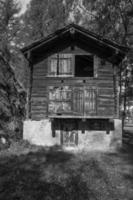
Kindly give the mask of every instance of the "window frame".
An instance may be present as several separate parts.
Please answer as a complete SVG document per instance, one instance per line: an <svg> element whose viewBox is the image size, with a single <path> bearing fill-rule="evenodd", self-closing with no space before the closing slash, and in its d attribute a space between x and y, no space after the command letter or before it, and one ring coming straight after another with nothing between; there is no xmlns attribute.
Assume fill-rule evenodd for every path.
<svg viewBox="0 0 133 200"><path fill-rule="evenodd" d="M95 56L93 54L89 53L77 53L74 55L74 77L76 78L80 78L78 79L83 78L87 78L91 79L95 77ZM76 56L85 56L83 55L88 56L92 56L93 60L93 76L77 76L75 75L76 73Z"/></svg>
<svg viewBox="0 0 133 200"><path fill-rule="evenodd" d="M73 54L67 53L61 53L59 54L55 54L49 57L48 60L48 70L47 77L73 77L74 76L73 69ZM51 60L55 58L53 57L57 55L57 60L58 58L58 56L61 55L67 55L65 54L70 55L72 56L64 58L62 57L63 58L59 58L59 60L66 60L70 59L70 73L66 74L58 74L59 70L58 67L61 67L57 65L58 66L56 66L58 70L56 70L56 74L54 75L49 73L52 73L50 72L51 70L50 71ZM55 59L56 61L56 56ZM57 61L58 63L58 60Z"/></svg>
<svg viewBox="0 0 133 200"><path fill-rule="evenodd" d="M71 53L67 52L69 53L59 53L62 54L70 54L71 56L71 74L66 75L68 74L66 74L62 75L64 74L54 75L50 74L50 65L51 59L53 55L48 58L48 64L47 77L59 78L66 77L66 78L69 77L67 78L72 77L78 79L82 78L86 79L90 78L88 79L93 79L98 77L98 66L96 65L99 65L99 60L98 60L99 58L95 55L94 55L91 53ZM79 55L82 55L80 56L84 55L93 56L93 74L92 78L91 76L84 76L86 77L80 76L75 76L75 72L76 66L75 57ZM56 55L55 53L54 55ZM61 59L63 59L62 57ZM67 59L66 57L65 59Z"/></svg>

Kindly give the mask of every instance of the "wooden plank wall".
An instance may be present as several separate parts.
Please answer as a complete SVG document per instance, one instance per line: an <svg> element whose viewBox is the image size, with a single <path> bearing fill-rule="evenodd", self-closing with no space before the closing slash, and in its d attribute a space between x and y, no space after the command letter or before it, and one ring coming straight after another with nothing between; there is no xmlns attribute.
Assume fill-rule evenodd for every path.
<svg viewBox="0 0 133 200"><path fill-rule="evenodd" d="M99 58L98 76L98 79L99 83L97 84L98 90L98 115L104 116L108 115L109 117L110 115L113 116L115 112L115 101L114 91L113 68L112 64L108 62L102 62L101 58L100 60Z"/></svg>
<svg viewBox="0 0 133 200"><path fill-rule="evenodd" d="M45 77L47 74L47 60L43 60L45 61L39 63L39 64L33 66L33 78L31 100L31 117L33 120L37 120L44 119L46 117L47 113L47 87L45 81Z"/></svg>
<svg viewBox="0 0 133 200"><path fill-rule="evenodd" d="M59 86L63 85L80 86L84 86L88 87L93 86L97 88L97 114L99 117L104 116L114 116L115 112L115 105L113 75L113 68L111 64L107 62L103 64L99 58L97 61L98 65L97 78L82 78L78 79L77 77L65 78L50 77L46 77L47 73L47 70L48 62L46 58L44 61L39 63L39 64L33 66L33 78L31 100L31 118L34 120L40 120L46 118L48 114L48 107L47 109L48 101L48 93L47 86Z"/></svg>

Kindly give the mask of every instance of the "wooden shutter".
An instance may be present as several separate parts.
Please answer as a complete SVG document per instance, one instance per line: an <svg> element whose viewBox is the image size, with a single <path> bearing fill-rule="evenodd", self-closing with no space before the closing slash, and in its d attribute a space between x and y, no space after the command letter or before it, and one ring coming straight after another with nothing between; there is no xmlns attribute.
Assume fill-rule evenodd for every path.
<svg viewBox="0 0 133 200"><path fill-rule="evenodd" d="M84 92L84 112L85 114L89 114L96 113L96 90L92 88L88 89L85 89Z"/></svg>
<svg viewBox="0 0 133 200"><path fill-rule="evenodd" d="M49 75L58 76L65 76L72 75L72 54L55 54L49 58Z"/></svg>
<svg viewBox="0 0 133 200"><path fill-rule="evenodd" d="M96 90L93 88L86 88L82 87L78 87L73 89L73 110L74 114L81 115L89 115L95 113L96 113Z"/></svg>
<svg viewBox="0 0 133 200"><path fill-rule="evenodd" d="M83 89L81 88L77 88L79 87L73 89L73 110L74 114L82 115L83 114L84 106L84 98Z"/></svg>
<svg viewBox="0 0 133 200"><path fill-rule="evenodd" d="M48 68L49 66L48 71L48 75L55 76L57 75L57 54L54 55L49 58L49 63Z"/></svg>
<svg viewBox="0 0 133 200"><path fill-rule="evenodd" d="M61 113L66 113L71 112L71 88L70 90L69 86L58 87L50 86L49 89L49 113L54 113L52 114Z"/></svg>

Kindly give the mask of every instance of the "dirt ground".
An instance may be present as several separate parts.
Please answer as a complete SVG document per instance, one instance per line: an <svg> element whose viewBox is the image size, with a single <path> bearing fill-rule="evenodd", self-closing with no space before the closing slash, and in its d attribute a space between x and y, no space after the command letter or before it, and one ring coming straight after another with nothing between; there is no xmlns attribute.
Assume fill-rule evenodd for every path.
<svg viewBox="0 0 133 200"><path fill-rule="evenodd" d="M114 152L88 152L87 150L77 151L65 151L57 147L52 148L33 148L32 151L24 150L24 153L21 148L21 153L10 153L10 149L8 152L0 154L0 200L72 200L133 200L133 153L126 150L121 150Z"/></svg>

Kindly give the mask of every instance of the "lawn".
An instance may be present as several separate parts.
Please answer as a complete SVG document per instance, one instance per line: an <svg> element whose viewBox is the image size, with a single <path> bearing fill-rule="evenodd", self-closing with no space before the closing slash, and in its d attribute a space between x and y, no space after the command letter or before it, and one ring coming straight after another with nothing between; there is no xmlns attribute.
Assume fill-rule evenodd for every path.
<svg viewBox="0 0 133 200"><path fill-rule="evenodd" d="M18 153L10 153L10 151L0 154L0 200L70 200L133 200L133 154L126 151L106 152L88 152L87 150L73 151L65 151L57 147L51 148L38 148L34 147L29 151L25 150Z"/></svg>

